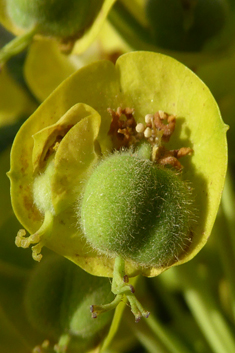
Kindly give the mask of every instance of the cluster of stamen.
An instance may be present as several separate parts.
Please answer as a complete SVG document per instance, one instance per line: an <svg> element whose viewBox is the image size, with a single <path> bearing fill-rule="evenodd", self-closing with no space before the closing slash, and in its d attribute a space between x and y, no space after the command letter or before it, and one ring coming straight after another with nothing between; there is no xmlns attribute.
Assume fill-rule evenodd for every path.
<svg viewBox="0 0 235 353"><path fill-rule="evenodd" d="M145 124L141 123L137 124L136 129L137 133L143 133L144 137L152 144L161 146L161 141L168 142L173 132L174 132L175 128L176 119L174 115L169 115L163 111L159 111L154 114L155 115L149 114L148 113L145 117Z"/></svg>
<svg viewBox="0 0 235 353"><path fill-rule="evenodd" d="M170 115L160 110L153 114L147 114L145 117L145 124L141 123L136 125L136 130L138 134L142 134L142 138L145 138L152 146L152 155L151 157L152 161L156 162L162 165L170 165L177 169L182 169L182 166L178 159L184 156L192 153L192 149L187 147L183 147L179 149L175 150L168 150L164 145L163 147L162 142L168 142L175 129L176 122L176 118L174 115Z"/></svg>
<svg viewBox="0 0 235 353"><path fill-rule="evenodd" d="M161 144L168 142L175 129L176 121L176 117L160 110L153 114L147 114L145 117L145 123L136 123L134 116L134 109L130 108L119 108L115 111L109 108L107 109L112 118L108 134L111 135L114 148L118 150L132 146L143 140L147 140L152 146L152 151L151 160L162 165L170 165L179 170L183 168L178 158L191 154L193 150L187 147L183 147L175 150L169 150Z"/></svg>
<svg viewBox="0 0 235 353"><path fill-rule="evenodd" d="M110 114L112 118L108 134L111 136L114 148L118 150L122 148L127 148L132 145L136 144L136 126L137 124L135 120L133 115L135 110L131 108L124 108L118 107L116 112L110 108L107 109Z"/></svg>

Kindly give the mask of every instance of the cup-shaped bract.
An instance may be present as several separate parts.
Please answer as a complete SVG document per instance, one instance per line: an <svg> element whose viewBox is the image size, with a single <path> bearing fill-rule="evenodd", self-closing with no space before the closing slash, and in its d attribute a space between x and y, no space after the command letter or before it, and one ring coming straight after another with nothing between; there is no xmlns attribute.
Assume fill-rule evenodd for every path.
<svg viewBox="0 0 235 353"><path fill-rule="evenodd" d="M161 111L176 117L176 127L167 146L168 150L178 150L183 146L188 146L193 152L191 156L184 158L180 178L188 184L192 190L193 200L192 208L197 210L190 232L191 243L174 264L184 263L196 255L206 242L211 232L219 206L227 165L227 150L226 133L227 127L222 121L218 107L208 88L193 72L177 61L164 55L148 52L133 52L120 56L115 65L108 61L100 61L80 69L61 84L41 105L22 127L17 135L12 149L10 174L12 202L15 213L25 229L32 235L26 239L22 229L18 235L17 240L19 246L27 247L31 244L39 243L33 247L34 257L40 261L40 252L43 245L70 259L89 272L97 275L112 276L114 259L94 249L86 239L80 225L80 216L81 200L87 182L100 160L114 151L118 142L113 131L114 123L116 118L115 111L126 112L127 117L131 111L137 125L141 128L145 121L146 115ZM143 266L127 259L125 264L127 276L142 273L147 276L156 276L169 266Z"/></svg>

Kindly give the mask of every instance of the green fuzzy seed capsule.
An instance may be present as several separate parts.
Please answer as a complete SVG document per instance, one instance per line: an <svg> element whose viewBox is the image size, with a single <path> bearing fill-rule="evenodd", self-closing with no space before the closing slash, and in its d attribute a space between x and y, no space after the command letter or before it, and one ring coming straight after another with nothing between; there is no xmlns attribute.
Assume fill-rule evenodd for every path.
<svg viewBox="0 0 235 353"><path fill-rule="evenodd" d="M92 23L105 0L69 0L71 1L63 0L17 0L7 0L7 7L8 13L14 23L20 27L25 29L37 26L39 30L42 34L55 36L61 38L72 37L77 34L81 33L82 34Z"/></svg>
<svg viewBox="0 0 235 353"><path fill-rule="evenodd" d="M190 228L192 217L190 209L192 202L192 196L189 188L173 170L161 167L147 159L144 159L137 155L132 155L128 153L113 154L103 161L92 174L86 186L81 206L81 225L86 238L94 248L100 252L112 257L120 256L127 260L131 260L143 266L153 266L158 267L167 266L177 261L190 244Z"/></svg>

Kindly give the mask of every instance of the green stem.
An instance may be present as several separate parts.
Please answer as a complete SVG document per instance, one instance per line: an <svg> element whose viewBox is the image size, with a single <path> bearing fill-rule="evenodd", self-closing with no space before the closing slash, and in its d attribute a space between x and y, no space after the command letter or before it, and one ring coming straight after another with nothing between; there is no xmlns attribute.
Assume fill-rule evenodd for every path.
<svg viewBox="0 0 235 353"><path fill-rule="evenodd" d="M12 57L18 54L28 47L27 46L32 42L33 37L37 32L37 27L34 27L22 35L15 38L3 47L0 51L0 67Z"/></svg>
<svg viewBox="0 0 235 353"><path fill-rule="evenodd" d="M152 314L146 321L146 323L160 340L163 343L170 353L190 353L190 352L183 342L180 338L180 337L174 334L168 329L164 327L162 323L157 320Z"/></svg>
<svg viewBox="0 0 235 353"><path fill-rule="evenodd" d="M178 275L177 276L184 286L184 296L189 307L200 328L212 349L216 353L235 353L235 343L234 338L230 331L230 329L222 314L210 289L206 280L199 279L195 266L194 266L188 264L174 269Z"/></svg>
<svg viewBox="0 0 235 353"><path fill-rule="evenodd" d="M128 300L131 307L131 310L135 317L136 322L138 322L141 318L142 317L148 317L150 313L144 309L140 303L137 299L134 294L134 290L135 291L133 286L127 283L129 280L127 276L125 276L125 260L119 256L115 259L112 286L112 292L118 296L119 295L126 295L127 300Z"/></svg>
<svg viewBox="0 0 235 353"><path fill-rule="evenodd" d="M234 254L232 250L231 238L229 232L230 234L228 227L227 220L223 212L217 218L214 229L215 236L218 246L218 250L221 260L222 265L228 285L229 291L229 296L231 308L231 315L234 321L235 319L235 278L234 274L235 262Z"/></svg>
<svg viewBox="0 0 235 353"><path fill-rule="evenodd" d="M57 353L65 353L67 351L69 344L71 340L71 336L68 334L66 333L62 335L59 340L58 345L57 343L54 347L54 351Z"/></svg>
<svg viewBox="0 0 235 353"><path fill-rule="evenodd" d="M115 299L111 303L103 305L91 305L90 309L92 314L92 317L95 318L100 314L107 311L115 308L121 302L125 295L131 307L131 310L135 317L136 323L143 317L147 318L150 313L144 309L140 303L137 299L134 294L134 287L130 284L126 284L129 280L125 273L125 260L118 256L115 260L114 267L112 285L112 292L116 295Z"/></svg>
<svg viewBox="0 0 235 353"><path fill-rule="evenodd" d="M233 185L232 178L230 174L230 171L228 170L225 182L224 190L222 196L222 207L227 223L229 231L230 241L231 239L232 250L235 258L235 210L234 212L235 206L235 202Z"/></svg>
<svg viewBox="0 0 235 353"><path fill-rule="evenodd" d="M129 326L141 344L151 353L191 353L192 351L187 348L184 343L179 336L174 334L171 330L167 328L151 313L151 316L147 320L143 320L137 325L132 325L131 319L127 316L129 322Z"/></svg>
<svg viewBox="0 0 235 353"><path fill-rule="evenodd" d="M151 329L150 331L149 328L146 324L146 322L142 321L136 325L133 325L133 324L130 318L129 320L128 325L133 333L144 348L150 353L169 353L169 352L159 339L158 334Z"/></svg>
<svg viewBox="0 0 235 353"><path fill-rule="evenodd" d="M100 353L103 352L105 352L111 343L118 329L123 312L126 306L126 302L125 297L119 304L116 308L115 311L111 326L110 326L108 335L105 338L102 344L100 349ZM134 280L135 282L135 279Z"/></svg>
<svg viewBox="0 0 235 353"><path fill-rule="evenodd" d="M235 211L234 213L235 203L233 185L231 176L229 170L226 177L224 190L222 196L222 201L221 205L222 211L218 216L216 222L215 231L216 235L216 239L218 243L218 247L226 277L228 280L230 290L231 298L231 302L233 317L235 320L235 278L234 274L235 262Z"/></svg>
<svg viewBox="0 0 235 353"><path fill-rule="evenodd" d="M200 343L200 352L209 352L209 347L206 341L197 324L194 319L190 313L182 304L178 299L178 298L172 290L169 290L169 287L165 285L165 281L169 281L170 278L168 276L165 280L161 280L165 274L164 274L159 277L155 278L154 281L155 289L168 313L171 319L171 324L173 324L176 334L177 332L180 338L183 334L185 344L189 347L191 347L192 351L197 351L196 347Z"/></svg>
<svg viewBox="0 0 235 353"><path fill-rule="evenodd" d="M121 295L116 295L115 299L110 303L102 305L92 305L90 306L90 310L92 314L92 318L96 318L102 313L115 309L120 302L122 301L123 295L119 294Z"/></svg>

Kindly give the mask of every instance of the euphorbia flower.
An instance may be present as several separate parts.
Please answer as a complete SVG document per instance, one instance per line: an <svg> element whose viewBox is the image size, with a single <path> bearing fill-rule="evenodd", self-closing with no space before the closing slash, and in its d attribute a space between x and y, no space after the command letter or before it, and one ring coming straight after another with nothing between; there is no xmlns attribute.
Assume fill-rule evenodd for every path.
<svg viewBox="0 0 235 353"><path fill-rule="evenodd" d="M90 176L93 175L100 160L106 159L115 149L131 151L144 142L151 147L151 159L154 163L164 165L168 164L179 171L173 177L183 179L192 190L193 198L190 212L195 209L187 244L173 260L159 265L144 265L127 258L121 266L126 276L133 276L141 273L146 276L155 276L173 265L179 265L193 258L204 245L209 237L217 212L223 186L227 163L226 125L222 121L217 105L208 89L198 77L186 67L170 57L150 52L133 52L121 56L115 65L108 61L97 62L81 69L61 84L42 104L21 128L16 138L12 149L10 174L12 202L15 213L22 224L31 235L27 238L24 230L20 230L16 239L16 245L27 248L32 244L33 258L40 261L42 247L45 246L66 257L87 271L95 275L112 277L114 268L114 257L92 247L83 232L80 220L81 199ZM178 158L189 153L193 154L184 158L180 163ZM149 130L158 134L149 136ZM150 125L154 116L154 125Z"/></svg>

